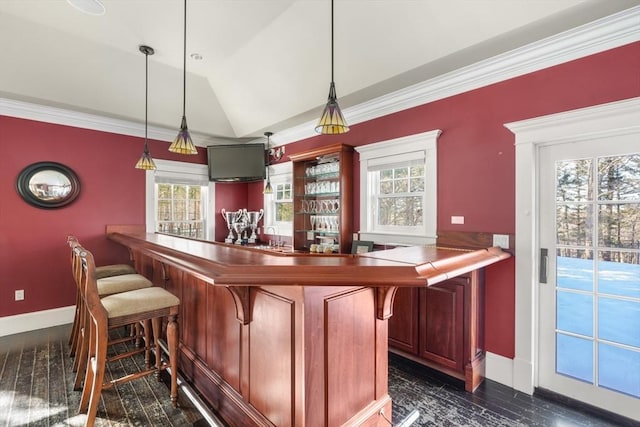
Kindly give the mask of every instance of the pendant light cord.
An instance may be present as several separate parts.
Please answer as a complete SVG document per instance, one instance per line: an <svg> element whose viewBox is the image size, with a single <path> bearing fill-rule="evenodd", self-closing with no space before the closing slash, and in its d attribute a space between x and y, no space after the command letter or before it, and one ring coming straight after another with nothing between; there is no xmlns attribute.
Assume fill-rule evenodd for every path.
<svg viewBox="0 0 640 427"><path fill-rule="evenodd" d="M144 125L144 148L142 156L134 168L148 170L155 170L156 167L150 154L148 144L148 108L149 78L149 55L154 55L154 50L152 47L145 45L138 46L140 52L145 53L145 102Z"/></svg>
<svg viewBox="0 0 640 427"><path fill-rule="evenodd" d="M267 135L267 156L266 173L267 183L270 183L269 178L270 157L269 151L270 141L270 135Z"/></svg>
<svg viewBox="0 0 640 427"><path fill-rule="evenodd" d="M333 84L334 80L334 0L331 0L331 81Z"/></svg>
<svg viewBox="0 0 640 427"><path fill-rule="evenodd" d="M148 55L149 54L145 53L145 105L145 144L147 140L147 133L148 111Z"/></svg>
<svg viewBox="0 0 640 427"><path fill-rule="evenodd" d="M148 135L148 78L148 60L149 52L145 50L145 149L144 151L148 153L148 147L147 143Z"/></svg>
<svg viewBox="0 0 640 427"><path fill-rule="evenodd" d="M183 117L187 116L186 115L186 38L187 32L186 28L187 24L187 0L184 0L184 25L183 48Z"/></svg>

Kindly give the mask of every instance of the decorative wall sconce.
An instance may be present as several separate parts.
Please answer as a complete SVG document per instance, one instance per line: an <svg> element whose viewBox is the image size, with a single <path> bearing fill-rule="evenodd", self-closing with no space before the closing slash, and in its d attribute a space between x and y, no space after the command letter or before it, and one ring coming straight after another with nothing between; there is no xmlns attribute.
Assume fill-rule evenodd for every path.
<svg viewBox="0 0 640 427"><path fill-rule="evenodd" d="M268 153L270 157L270 161L277 161L281 160L285 153L285 145L277 147L271 148L270 148Z"/></svg>

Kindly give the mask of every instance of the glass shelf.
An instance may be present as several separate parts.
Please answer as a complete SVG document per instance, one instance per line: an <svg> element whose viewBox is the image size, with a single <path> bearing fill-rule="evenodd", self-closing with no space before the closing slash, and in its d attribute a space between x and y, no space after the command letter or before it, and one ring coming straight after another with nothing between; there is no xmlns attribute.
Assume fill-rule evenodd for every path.
<svg viewBox="0 0 640 427"><path fill-rule="evenodd" d="M323 198L328 198L330 197L335 198L339 198L340 194L339 192L324 192L324 193L302 194L296 194L297 197L306 198L304 199Z"/></svg>
<svg viewBox="0 0 640 427"><path fill-rule="evenodd" d="M337 172L327 172L329 173L324 173L312 175L306 175L296 176L297 179L302 179L308 181L314 181L331 180L335 180L339 179L339 173Z"/></svg>
<svg viewBox="0 0 640 427"><path fill-rule="evenodd" d="M302 215L323 216L338 216L340 215L340 211L332 212L322 212L302 211L298 211L294 213L297 215Z"/></svg>
<svg viewBox="0 0 640 427"><path fill-rule="evenodd" d="M301 230L295 230L295 232L308 233L314 233L314 238L334 238L338 236L339 234L339 230L334 230L330 231L324 230L316 230L305 229ZM309 239L307 240L311 240L313 239Z"/></svg>

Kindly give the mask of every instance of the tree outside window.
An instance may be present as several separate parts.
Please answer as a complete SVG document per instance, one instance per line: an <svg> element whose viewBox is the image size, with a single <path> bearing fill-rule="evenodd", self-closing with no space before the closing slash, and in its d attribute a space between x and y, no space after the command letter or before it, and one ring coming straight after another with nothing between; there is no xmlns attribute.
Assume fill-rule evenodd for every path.
<svg viewBox="0 0 640 427"><path fill-rule="evenodd" d="M377 195L377 219L376 228L397 226L410 227L423 226L423 211L425 191L425 184L424 165L411 166L400 167L373 172L380 175L376 178L379 183Z"/></svg>
<svg viewBox="0 0 640 427"><path fill-rule="evenodd" d="M204 239L204 220L202 199L204 192L202 187L198 185L193 185L163 183L156 184L157 198L157 226L159 232L200 239Z"/></svg>
<svg viewBox="0 0 640 427"><path fill-rule="evenodd" d="M276 222L293 222L293 204L291 183L287 182L285 183L281 183L275 184L274 189L275 217Z"/></svg>

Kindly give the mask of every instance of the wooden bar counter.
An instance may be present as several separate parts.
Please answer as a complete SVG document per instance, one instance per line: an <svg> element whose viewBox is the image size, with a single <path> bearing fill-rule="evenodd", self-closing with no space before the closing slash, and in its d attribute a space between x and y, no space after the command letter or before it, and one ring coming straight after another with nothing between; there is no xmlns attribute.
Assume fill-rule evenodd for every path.
<svg viewBox="0 0 640 427"><path fill-rule="evenodd" d="M391 418L391 400L388 394L388 319L392 314L393 300L397 287L426 287L510 257L497 247L475 251L461 251L424 247L401 248L360 255L318 255L283 253L225 244L199 241L159 234L135 233L129 227L109 226L107 232L110 239L128 248L138 271L178 296L181 300L180 327L180 372L230 426L388 426Z"/></svg>

